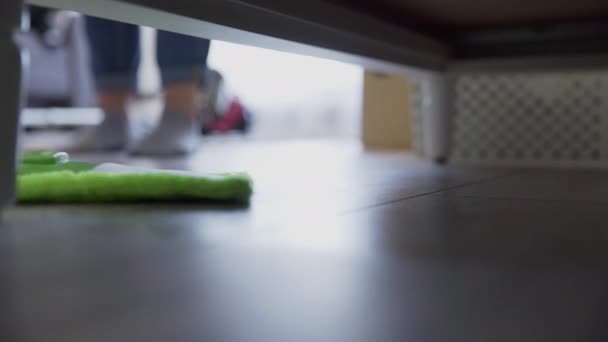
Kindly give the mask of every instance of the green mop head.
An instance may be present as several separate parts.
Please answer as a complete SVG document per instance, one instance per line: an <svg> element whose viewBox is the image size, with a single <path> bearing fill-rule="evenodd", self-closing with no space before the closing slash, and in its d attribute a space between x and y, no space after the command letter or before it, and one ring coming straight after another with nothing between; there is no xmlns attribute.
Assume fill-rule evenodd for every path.
<svg viewBox="0 0 608 342"><path fill-rule="evenodd" d="M97 165L85 162L69 161L69 156L64 153L29 153L22 158L17 179L18 203L99 203L149 201L177 201L214 200L247 202L252 194L252 182L248 175L243 173L208 174L202 175L181 171L141 169L119 164L105 164Z"/></svg>

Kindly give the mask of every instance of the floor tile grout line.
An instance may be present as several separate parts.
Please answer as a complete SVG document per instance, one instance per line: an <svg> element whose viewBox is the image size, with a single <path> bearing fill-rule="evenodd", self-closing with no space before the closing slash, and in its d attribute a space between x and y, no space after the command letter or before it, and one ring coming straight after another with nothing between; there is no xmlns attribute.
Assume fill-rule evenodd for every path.
<svg viewBox="0 0 608 342"><path fill-rule="evenodd" d="M500 179L506 178L514 176L518 172L514 171L514 172L484 179L472 182L457 185L437 190L415 195L408 196L401 198L374 204L352 209L345 210L338 213L338 216L343 216L354 213L367 210L378 208L380 207L397 203L404 201L448 191L469 186L477 185L482 184Z"/></svg>
<svg viewBox="0 0 608 342"><path fill-rule="evenodd" d="M461 198L482 199L503 200L507 200L514 201L512 200L523 201L527 201L550 202L563 202L567 203L572 202L580 202L600 204L604 204L608 203L608 200L599 200L577 199L552 199L542 198L520 197L505 197L493 196L471 195L454 195L454 197Z"/></svg>

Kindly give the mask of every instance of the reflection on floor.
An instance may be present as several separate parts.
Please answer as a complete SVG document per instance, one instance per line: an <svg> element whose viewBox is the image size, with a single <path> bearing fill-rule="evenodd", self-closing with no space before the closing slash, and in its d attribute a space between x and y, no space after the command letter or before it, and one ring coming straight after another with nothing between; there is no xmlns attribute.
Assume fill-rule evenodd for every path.
<svg viewBox="0 0 608 342"><path fill-rule="evenodd" d="M152 167L185 168L203 172L248 170L255 180L256 193L249 207L182 204L83 206L20 206L7 211L0 236L1 317L11 317L5 327L18 341L510 341L595 341L606 335L603 312L606 305L608 234L608 173L598 170L520 170L443 167L425 163L406 153L366 151L354 143L329 141L257 142L245 143L239 139L208 140L192 158L171 160L131 159L122 154L78 156L92 161L117 161Z"/></svg>

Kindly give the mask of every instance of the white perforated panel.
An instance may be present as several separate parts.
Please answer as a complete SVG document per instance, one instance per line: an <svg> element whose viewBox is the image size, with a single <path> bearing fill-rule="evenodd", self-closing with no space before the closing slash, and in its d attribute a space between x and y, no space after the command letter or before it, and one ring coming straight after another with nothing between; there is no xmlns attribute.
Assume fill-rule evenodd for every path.
<svg viewBox="0 0 608 342"><path fill-rule="evenodd" d="M568 161L579 162L600 161L608 155L603 152L607 133L604 129L608 112L606 99L607 95L608 72L574 72L573 73L503 74L469 75L458 77L455 84L455 112L452 135L452 158L456 160L475 161L554 161Z"/></svg>

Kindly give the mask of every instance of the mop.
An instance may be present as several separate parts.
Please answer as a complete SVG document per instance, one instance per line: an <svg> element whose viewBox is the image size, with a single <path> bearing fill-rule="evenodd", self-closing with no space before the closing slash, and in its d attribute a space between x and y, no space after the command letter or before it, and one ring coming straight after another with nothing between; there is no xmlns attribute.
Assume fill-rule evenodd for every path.
<svg viewBox="0 0 608 342"><path fill-rule="evenodd" d="M95 164L78 161L71 161L67 153L28 153L23 156L19 166L17 180L17 197L19 203L103 203L153 201L227 201L248 202L252 192L252 181L246 173L232 173L200 174L184 171L147 169L112 163Z"/></svg>

